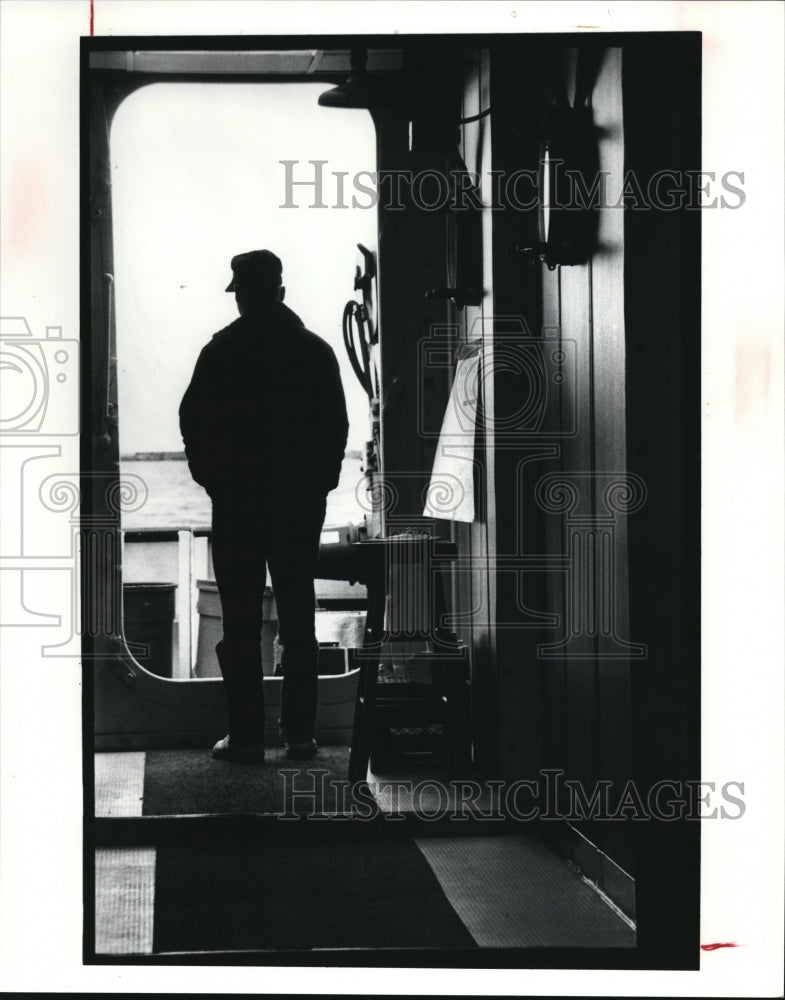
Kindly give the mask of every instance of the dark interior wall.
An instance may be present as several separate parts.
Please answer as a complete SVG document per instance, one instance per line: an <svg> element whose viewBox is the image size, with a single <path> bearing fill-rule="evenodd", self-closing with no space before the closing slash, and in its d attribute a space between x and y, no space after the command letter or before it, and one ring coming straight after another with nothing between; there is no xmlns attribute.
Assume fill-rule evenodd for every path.
<svg viewBox="0 0 785 1000"><path fill-rule="evenodd" d="M481 763L486 773L513 778L534 776L542 763L543 720L542 711L544 672L536 654L539 629L523 608L543 609L548 599L544 574L524 572L517 557L545 552L543 525L537 514L532 484L543 471L552 469L559 448L553 440L518 434L515 416L532 392L532 386L515 353L524 338L538 337L542 322L542 296L539 266L530 266L516 250L537 240L537 212L512 209L503 197L493 215L493 290L494 490L496 509L496 549L499 559L510 562L496 570L496 641L498 672L498 723L495 731L487 733ZM492 167L503 179L520 170L537 170L539 157L539 113L532 67L524 46L495 46L491 49Z"/></svg>
<svg viewBox="0 0 785 1000"><path fill-rule="evenodd" d="M688 781L700 775L700 217L694 202L677 211L625 211L625 321L627 341L627 435L629 462L647 483L647 503L630 523L630 616L633 630L647 639L647 659L632 672L633 724L636 778L644 792L658 780ZM688 34L634 45L624 68L625 166L645 183L658 170L674 170L686 179L686 171L700 170L701 74L700 35ZM696 962L699 914L699 824L686 821L635 824L636 854L647 863L639 866L637 892L643 903L639 937L643 947L657 947L666 926L670 940L677 942L685 962Z"/></svg>
<svg viewBox="0 0 785 1000"><path fill-rule="evenodd" d="M608 807L615 811L627 782L632 778L630 673L645 655L645 645L629 628L628 530L644 491L626 456L624 301L624 211L614 207L622 189L625 126L622 105L622 48L585 44L559 49L549 55L570 106L584 109L588 120L586 181L598 176L607 178L604 205L590 214L592 243L584 261L542 273L545 329L557 329L566 361L560 391L561 432L559 472L547 482L572 494L569 505L543 504L549 552L565 552L566 572L549 575L549 609L559 613L560 631L539 654L546 659L544 756L548 767L564 769L570 779L579 781L589 799L602 782L608 783ZM631 876L635 871L630 824L573 818L570 823ZM570 812L571 800L563 794L563 809Z"/></svg>
<svg viewBox="0 0 785 1000"><path fill-rule="evenodd" d="M538 435L496 442L497 549L500 555L516 557L521 572L498 572L497 627L499 710L498 767L508 778L531 777L542 767L559 768L591 794L598 781L612 781L611 805L631 778L642 796L656 780L698 775L698 561L699 225L697 213L637 209L628 197L624 208L601 211L596 244L588 260L548 273L540 264L527 268L517 251L535 241L534 212L500 210L494 217L494 313L500 318L495 340L498 361L505 353L502 317L521 316L533 341L556 329L562 346L571 345L575 365L544 412ZM694 37L661 36L619 41L596 60L591 106L602 169L611 169L617 192L630 172L646 182L659 169L685 170L699 167L700 105L699 51ZM536 169L542 112L559 81L571 100L581 62L581 49L544 40L523 59L521 50L495 49L492 66L493 164L496 170ZM695 827L655 823L576 823L581 832L635 878L645 934L660 935L668 924L665 885L675 899L696 889ZM580 520L594 524L594 544L606 531L608 514L614 555L611 635L575 619L602 604L597 595L577 609L570 595L576 563L570 547L591 541ZM525 375L498 367L495 380L497 421L532 391ZM537 500L538 484L562 478L577 494L561 511ZM543 656L542 647L565 635L565 623L572 623L585 645L567 640L560 655ZM628 499L610 497L605 491L612 478L627 484ZM694 912L685 906L678 923L685 933L694 931ZM553 572L561 553L565 558L564 573Z"/></svg>
<svg viewBox="0 0 785 1000"><path fill-rule="evenodd" d="M628 483L625 444L624 240L622 212L604 209L594 214L594 239L584 259L549 271L542 263L528 264L521 250L538 242L536 209L520 210L506 204L494 217L494 304L497 321L496 422L541 394L542 411L515 435L500 435L496 442L497 547L516 567L499 573L497 606L500 694L499 769L508 778L533 778L543 768L559 769L590 797L599 781L612 781L611 801L632 775L630 724L630 656L640 656L640 643L630 642L626 512L605 498L609 487L625 489ZM538 170L545 118L555 98L589 104L591 158L597 167L612 174L619 187L623 163L621 55L619 49L544 42L515 50L499 49L493 65L493 166L508 176L519 170ZM630 874L634 870L631 831L620 823L576 823L577 827ZM528 345L539 369L539 381L514 360ZM606 579L612 593L599 592ZM514 333L516 316L522 332Z"/></svg>

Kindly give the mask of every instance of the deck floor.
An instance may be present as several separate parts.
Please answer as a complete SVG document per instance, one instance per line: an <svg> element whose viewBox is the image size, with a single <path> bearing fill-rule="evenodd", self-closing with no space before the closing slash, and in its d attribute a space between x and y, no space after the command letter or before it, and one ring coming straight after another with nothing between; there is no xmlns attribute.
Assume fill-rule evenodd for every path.
<svg viewBox="0 0 785 1000"><path fill-rule="evenodd" d="M469 939L478 948L635 948L635 926L562 859L556 856L534 834L489 834L416 837L412 841L439 888L436 912L457 916ZM277 767L293 769L280 750L261 769L215 762L203 751L97 753L95 760L95 802L97 818L161 816L171 804L171 815L206 814L205 804L217 802L214 812L225 815L227 801L240 813L264 811L272 795L271 775L277 776ZM114 847L97 848L95 860L95 950L98 955L155 955L156 926L178 909L171 884L157 869L167 855L152 847ZM446 806L438 782L427 782L427 774L368 775L369 785L381 812L405 812L417 807L424 815ZM233 903L255 916L270 902L260 898L259 881L265 879L265 845L260 845L257 853L238 855L236 863L260 869L257 881L238 879ZM301 766L295 781L312 780L314 770L344 775L349 748L324 748L330 752ZM216 853L205 848L188 856L195 880L208 877L205 892L214 892L207 873ZM244 926L237 947L270 948L272 939L263 920L255 933ZM356 860L358 880L366 876L368 860L359 849ZM342 905L352 906L352 893L334 899L339 925ZM308 890L300 884L302 913L310 913ZM400 918L402 900L389 902L391 917ZM337 947L353 947L353 935L349 930L344 944L337 930ZM352 882L354 858L349 855L347 881ZM297 932L308 941L308 927L300 925ZM375 899L374 908L384 910L384 899ZM216 907L226 902L215 895L211 899ZM171 771L171 787L160 778ZM324 929L314 924L314 941ZM232 852L222 863L232 868ZM416 785L415 802L410 790Z"/></svg>

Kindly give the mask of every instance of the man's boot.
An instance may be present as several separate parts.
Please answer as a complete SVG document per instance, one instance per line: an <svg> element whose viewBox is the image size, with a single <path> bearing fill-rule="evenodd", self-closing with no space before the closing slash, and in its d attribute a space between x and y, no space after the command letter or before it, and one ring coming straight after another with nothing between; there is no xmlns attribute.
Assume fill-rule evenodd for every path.
<svg viewBox="0 0 785 1000"><path fill-rule="evenodd" d="M260 651L258 645L255 653L243 658L229 652L222 639L216 646L216 653L223 678L228 710L229 732L226 737L216 743L213 749L213 756L218 759L251 762L261 762L264 758L264 707L263 680Z"/></svg>

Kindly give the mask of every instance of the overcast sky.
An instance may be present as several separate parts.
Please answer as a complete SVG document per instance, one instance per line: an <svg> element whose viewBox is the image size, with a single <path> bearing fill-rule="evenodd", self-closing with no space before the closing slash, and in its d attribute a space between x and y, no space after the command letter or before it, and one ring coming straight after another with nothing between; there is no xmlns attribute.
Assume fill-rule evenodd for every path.
<svg viewBox="0 0 785 1000"><path fill-rule="evenodd" d="M311 160L324 159L324 202L330 207L337 201L333 171L349 171L347 191L356 170L375 170L375 135L370 115L366 111L320 108L316 100L324 84L284 84L153 84L133 93L117 111L111 136L121 453L182 450L176 411L202 345L237 316L233 295L223 292L231 277L229 261L235 253L262 248L272 249L283 260L287 304L335 349L340 363L350 412L350 448L360 449L369 435L366 398L347 361L340 332L344 301L353 296L353 276L359 256L357 242L376 250L376 208L312 208L312 188L294 187L295 208L279 208L286 200L285 169L280 160L297 160L295 179L313 178Z"/></svg>

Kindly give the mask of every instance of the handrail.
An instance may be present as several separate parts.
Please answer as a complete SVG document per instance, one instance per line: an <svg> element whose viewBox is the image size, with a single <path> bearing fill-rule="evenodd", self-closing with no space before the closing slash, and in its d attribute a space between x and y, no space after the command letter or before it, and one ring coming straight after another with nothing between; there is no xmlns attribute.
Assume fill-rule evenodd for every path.
<svg viewBox="0 0 785 1000"><path fill-rule="evenodd" d="M168 580L177 584L175 611L178 628L178 656L173 671L175 678L187 679L192 677L198 640L199 628L197 578L213 579L211 553L211 527L192 527L168 528L135 528L122 530L123 544L166 543L177 544L177 567L174 580ZM321 610L362 610L367 607L367 597L332 596L318 598L318 605ZM206 565L204 572L196 572L194 544L194 539L207 539ZM325 575L318 578L326 580L339 578L340 566L324 564ZM337 528L326 525L324 531L334 532ZM324 548L328 553L334 548L331 544Z"/></svg>
<svg viewBox="0 0 785 1000"><path fill-rule="evenodd" d="M196 582L194 567L194 538L208 538L207 562L209 575L210 560L209 545L212 530L205 528L182 527L170 529L143 528L123 530L123 543L177 543L177 560L176 581L177 585L175 611L178 628L177 650L178 656L172 672L175 678L188 679L193 676L194 654L198 639L198 624Z"/></svg>
<svg viewBox="0 0 785 1000"><path fill-rule="evenodd" d="M212 529L208 528L196 528L187 526L182 528L163 529L151 528L123 529L124 538L128 542L145 542L149 541L166 542L172 542L177 541L181 531L188 531L195 537L204 537L211 538Z"/></svg>

